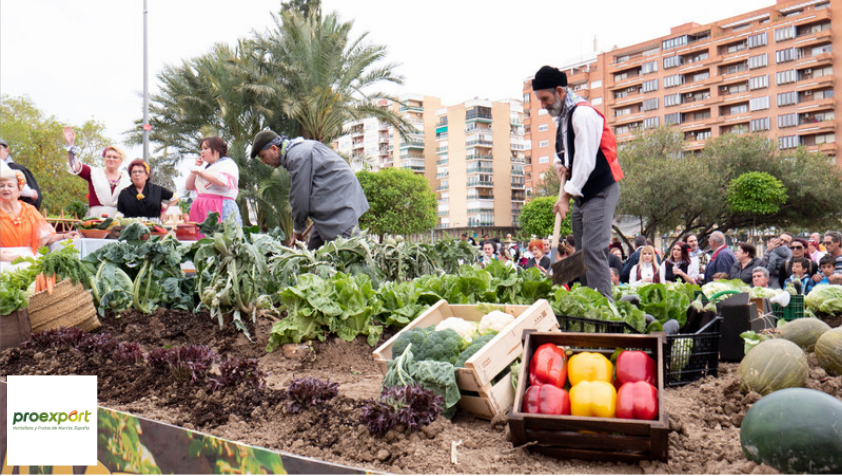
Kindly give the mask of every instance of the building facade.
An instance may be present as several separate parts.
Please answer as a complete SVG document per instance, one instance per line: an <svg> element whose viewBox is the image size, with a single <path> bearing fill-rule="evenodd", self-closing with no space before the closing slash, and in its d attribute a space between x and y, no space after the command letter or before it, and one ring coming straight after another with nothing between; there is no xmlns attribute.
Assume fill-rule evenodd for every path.
<svg viewBox="0 0 842 476"><path fill-rule="evenodd" d="M839 98L834 92L840 85L840 72L834 73L834 51L842 51L842 2L829 0L779 0L775 5L705 25L689 23L673 27L669 35L599 54L593 60L559 68L567 71L569 85L603 113L620 143L631 140L637 132L662 125L678 127L684 133L687 151L702 150L708 139L731 133L762 133L777 141L779 149L784 150L803 145L809 150L826 154L842 166L835 135L842 125L842 118L835 118ZM541 105L534 104L529 77L524 84L524 99L531 95L532 104L527 109L527 137L532 147L530 172L534 184L536 174L547 170L540 158L553 152L554 136L546 140L539 129L548 118L536 115Z"/></svg>

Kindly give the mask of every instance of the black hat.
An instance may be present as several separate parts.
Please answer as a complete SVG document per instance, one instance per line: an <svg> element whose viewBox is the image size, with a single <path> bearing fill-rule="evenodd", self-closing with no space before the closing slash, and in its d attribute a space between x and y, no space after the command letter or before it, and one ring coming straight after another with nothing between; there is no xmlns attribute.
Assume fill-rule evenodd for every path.
<svg viewBox="0 0 842 476"><path fill-rule="evenodd" d="M532 81L532 89L535 91L546 89L553 89L559 86L566 87L567 85L567 77L565 73L555 68L548 66L543 66L535 75Z"/></svg>
<svg viewBox="0 0 842 476"><path fill-rule="evenodd" d="M253 160L259 153L265 147L276 138L278 137L278 134L270 130L265 130L258 133L255 137L253 141L250 155Z"/></svg>

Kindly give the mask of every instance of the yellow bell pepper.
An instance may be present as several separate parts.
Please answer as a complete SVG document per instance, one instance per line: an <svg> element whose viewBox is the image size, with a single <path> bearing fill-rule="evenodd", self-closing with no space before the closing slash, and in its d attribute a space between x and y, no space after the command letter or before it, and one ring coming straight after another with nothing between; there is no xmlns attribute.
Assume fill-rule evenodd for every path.
<svg viewBox="0 0 842 476"><path fill-rule="evenodd" d="M571 388L569 395L571 406L571 415L576 416L598 417L603 418L614 418L616 415L616 399L617 393L615 388L611 383L600 381L583 381Z"/></svg>
<svg viewBox="0 0 842 476"><path fill-rule="evenodd" d="M612 383L613 375L613 366L609 359L600 353L582 352L572 356L569 360L568 365L568 377L572 387L584 381L599 381Z"/></svg>

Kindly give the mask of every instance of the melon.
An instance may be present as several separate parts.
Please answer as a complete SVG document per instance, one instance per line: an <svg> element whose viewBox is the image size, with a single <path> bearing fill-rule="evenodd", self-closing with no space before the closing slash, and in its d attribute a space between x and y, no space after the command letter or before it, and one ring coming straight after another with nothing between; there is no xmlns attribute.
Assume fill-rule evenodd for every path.
<svg viewBox="0 0 842 476"><path fill-rule="evenodd" d="M829 374L838 376L842 376L842 327L838 327L824 333L817 341L815 347L815 354L819 364Z"/></svg>
<svg viewBox="0 0 842 476"><path fill-rule="evenodd" d="M798 345L788 340L775 338L762 342L753 348L743 359L739 367L739 372L742 378L741 391L747 393L754 391L762 395L766 395L774 391L794 387L803 387L809 375L809 369L806 355Z"/></svg>
<svg viewBox="0 0 842 476"><path fill-rule="evenodd" d="M753 462L766 464L785 474L842 474L842 401L822 392L810 389L791 388L774 392L762 398L747 411L740 428L740 442L745 457Z"/></svg>
<svg viewBox="0 0 842 476"><path fill-rule="evenodd" d="M777 329L781 337L797 344L806 352L812 351L819 337L825 332L831 329L829 325L820 319L814 318L801 318L789 322Z"/></svg>

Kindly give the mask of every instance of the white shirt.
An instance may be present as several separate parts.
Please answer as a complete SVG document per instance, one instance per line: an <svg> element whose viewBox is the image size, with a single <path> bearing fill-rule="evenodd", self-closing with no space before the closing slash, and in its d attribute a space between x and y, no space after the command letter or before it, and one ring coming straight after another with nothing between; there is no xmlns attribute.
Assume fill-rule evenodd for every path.
<svg viewBox="0 0 842 476"><path fill-rule="evenodd" d="M595 168L597 155L601 141L604 124L604 120L594 108L585 106L576 108L572 122L575 138L575 164L572 175L565 184L564 191L573 196L583 196L582 189ZM553 163L563 163L564 167L570 168L569 148L567 144L567 120L559 118L564 147L564 157L563 161L556 155Z"/></svg>
<svg viewBox="0 0 842 476"><path fill-rule="evenodd" d="M652 263L639 263L634 265L630 272L629 284L632 286L638 286L654 282L655 269ZM638 268L641 265L641 278L637 280ZM645 282L648 277L649 281Z"/></svg>

